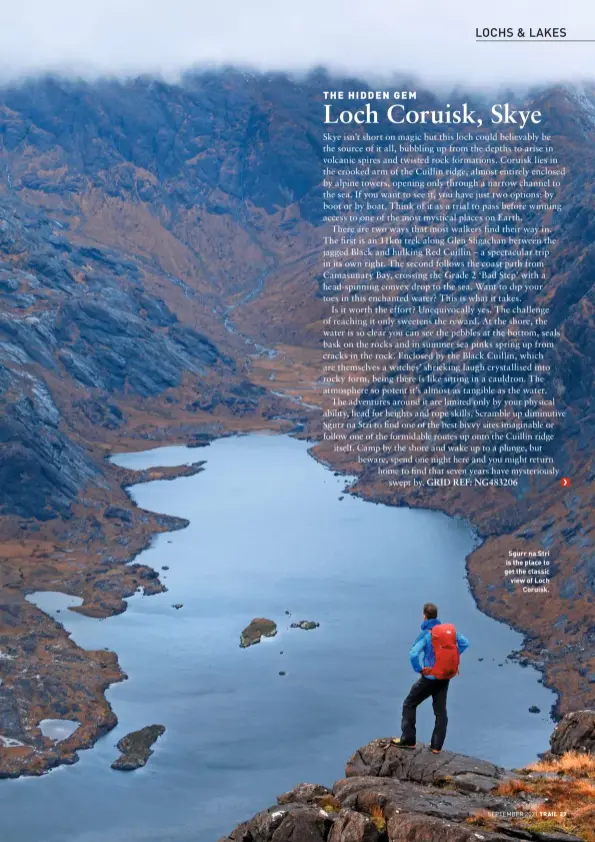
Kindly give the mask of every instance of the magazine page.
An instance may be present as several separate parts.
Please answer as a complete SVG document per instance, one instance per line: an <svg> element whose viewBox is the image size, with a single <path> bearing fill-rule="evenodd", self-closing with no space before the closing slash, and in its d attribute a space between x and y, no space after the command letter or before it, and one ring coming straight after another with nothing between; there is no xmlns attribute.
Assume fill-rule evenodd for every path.
<svg viewBox="0 0 595 842"><path fill-rule="evenodd" d="M0 42L0 834L2 842L501 842L595 842L595 541L594 535L595 12L588 2L417 3L245 2L31 0L4 8Z"/></svg>

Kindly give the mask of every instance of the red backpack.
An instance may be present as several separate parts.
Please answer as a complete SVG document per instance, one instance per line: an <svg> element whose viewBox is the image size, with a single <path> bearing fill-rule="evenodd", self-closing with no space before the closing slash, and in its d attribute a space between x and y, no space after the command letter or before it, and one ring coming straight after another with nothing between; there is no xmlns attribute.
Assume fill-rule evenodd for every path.
<svg viewBox="0 0 595 842"><path fill-rule="evenodd" d="M430 675L437 679L452 679L457 675L459 670L460 656L457 644L455 625L445 623L432 627L431 632L432 644L435 655L435 662L433 666L422 670L423 675Z"/></svg>

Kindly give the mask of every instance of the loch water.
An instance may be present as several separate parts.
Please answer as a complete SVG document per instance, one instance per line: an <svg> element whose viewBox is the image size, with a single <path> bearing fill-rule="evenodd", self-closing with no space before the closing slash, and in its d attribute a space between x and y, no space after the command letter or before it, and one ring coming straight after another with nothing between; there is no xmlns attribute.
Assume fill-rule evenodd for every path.
<svg viewBox="0 0 595 842"><path fill-rule="evenodd" d="M437 601L442 619L456 624L472 644L450 689L447 747L509 766L522 765L547 748L554 695L540 684L538 672L507 660L507 654L521 646L521 635L477 610L466 580L465 559L478 541L468 523L437 512L375 505L344 493L346 482L308 455L308 444L290 437L259 434L219 439L206 448L168 447L118 456L115 462L132 469L206 461L205 470L194 476L135 485L130 492L140 507L189 519L187 529L159 535L137 560L158 569L169 591L155 596L134 595L124 614L99 621L66 610L81 601L60 593L38 593L28 597L66 627L80 647L113 649L129 678L106 692L120 723L72 766L60 767L43 777L0 781L0 839L11 842L212 842L302 780L333 785L354 749L374 738L399 733L400 705L414 678L407 652L419 629L423 602ZM111 770L117 742L125 733L156 722L167 727L146 767L130 773ZM278 635L246 650L239 647L240 631L258 615L278 623ZM419 739L428 739L432 725L429 702L419 710ZM319 621L316 630L290 629L291 621ZM543 713L530 714L529 706L537 705Z"/></svg>

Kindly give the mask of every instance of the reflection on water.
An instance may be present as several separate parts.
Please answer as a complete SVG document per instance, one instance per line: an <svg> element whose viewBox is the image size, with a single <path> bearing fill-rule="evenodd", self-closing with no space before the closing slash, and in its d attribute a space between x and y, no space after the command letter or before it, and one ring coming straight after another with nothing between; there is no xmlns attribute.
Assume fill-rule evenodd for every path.
<svg viewBox="0 0 595 842"><path fill-rule="evenodd" d="M57 742L64 740L71 736L78 727L80 723L74 720L56 719L45 719L40 721L39 727L44 737L51 739Z"/></svg>

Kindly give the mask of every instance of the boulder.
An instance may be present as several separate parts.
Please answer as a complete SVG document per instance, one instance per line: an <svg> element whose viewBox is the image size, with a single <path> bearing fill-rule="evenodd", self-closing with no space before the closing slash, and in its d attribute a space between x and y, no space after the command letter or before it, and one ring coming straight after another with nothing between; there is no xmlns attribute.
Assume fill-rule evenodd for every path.
<svg viewBox="0 0 595 842"><path fill-rule="evenodd" d="M324 842L328 837L333 821L321 808L310 805L300 804L292 804L285 807L278 806L259 813L249 821L239 825L227 838L223 838L219 842L274 842Z"/></svg>
<svg viewBox="0 0 595 842"><path fill-rule="evenodd" d="M555 755L560 755L568 751L577 751L595 754L595 710L583 710L567 714L556 727L550 739L551 753Z"/></svg>
<svg viewBox="0 0 595 842"><path fill-rule="evenodd" d="M396 814L389 821L387 827L387 834L389 842L477 842L481 840L493 842L511 842L512 837L503 834L488 832L482 830L478 832L475 828L442 820L438 818L416 814Z"/></svg>
<svg viewBox="0 0 595 842"><path fill-rule="evenodd" d="M277 803L281 805L291 803L302 803L307 804L318 803L320 798L332 795L331 791L325 787L319 784L302 783L290 791L278 796Z"/></svg>
<svg viewBox="0 0 595 842"><path fill-rule="evenodd" d="M463 792L491 792L506 775L504 770L486 761L443 750L439 755L432 754L423 744L418 744L417 749L405 751L392 744L389 738L375 740L360 749L351 757L346 766L346 777L388 777L420 784L440 784L445 781Z"/></svg>
<svg viewBox="0 0 595 842"><path fill-rule="evenodd" d="M347 809L341 811L334 821L328 838L328 842L377 842L380 838L381 834L381 830L371 817L352 810Z"/></svg>
<svg viewBox="0 0 595 842"><path fill-rule="evenodd" d="M458 792L445 783L441 786L426 786L390 779L358 778L339 781L335 784L333 794L343 808L349 808L373 816L381 805L383 816L387 822L394 813L416 813L429 815L452 821L464 821L474 812L488 809L495 811L503 809L505 803L503 799L490 794Z"/></svg>

